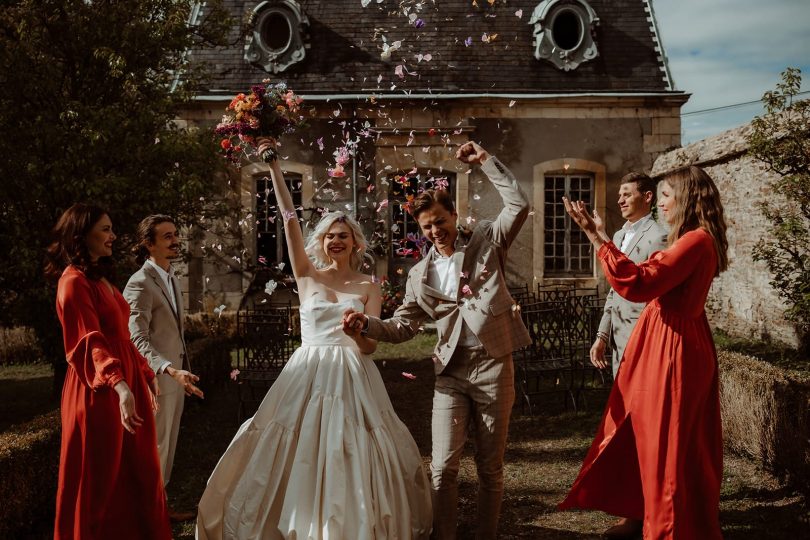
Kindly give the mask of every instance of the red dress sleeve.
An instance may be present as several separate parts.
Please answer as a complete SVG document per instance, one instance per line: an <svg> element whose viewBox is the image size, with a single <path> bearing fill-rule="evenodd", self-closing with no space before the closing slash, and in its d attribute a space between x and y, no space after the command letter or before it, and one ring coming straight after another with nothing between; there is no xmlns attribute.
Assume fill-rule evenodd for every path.
<svg viewBox="0 0 810 540"><path fill-rule="evenodd" d="M60 281L57 293L57 310L63 329L64 344L67 360L75 370L80 380L89 387L96 389L106 385L112 387L124 379L120 360L112 355L107 341L102 331L95 304L92 286L86 276L80 273L65 273Z"/></svg>
<svg viewBox="0 0 810 540"><path fill-rule="evenodd" d="M609 283L620 296L632 302L648 302L661 296L684 282L699 264L714 260L712 253L714 246L710 235L701 229L688 232L680 238L668 249L654 253L649 259L639 264L634 263L612 242L604 243L597 253Z"/></svg>

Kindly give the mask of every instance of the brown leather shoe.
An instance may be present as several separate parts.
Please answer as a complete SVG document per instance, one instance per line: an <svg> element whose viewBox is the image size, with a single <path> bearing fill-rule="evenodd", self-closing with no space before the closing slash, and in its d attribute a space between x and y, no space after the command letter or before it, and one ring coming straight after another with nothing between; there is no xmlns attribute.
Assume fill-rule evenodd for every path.
<svg viewBox="0 0 810 540"><path fill-rule="evenodd" d="M603 534L605 538L617 540L633 540L640 536L642 529L642 521L629 518L621 518L615 525L606 530Z"/></svg>
<svg viewBox="0 0 810 540"><path fill-rule="evenodd" d="M189 511L185 512L177 511L171 508L168 509L168 514L170 521L176 523L188 521L195 519L197 514L196 511Z"/></svg>

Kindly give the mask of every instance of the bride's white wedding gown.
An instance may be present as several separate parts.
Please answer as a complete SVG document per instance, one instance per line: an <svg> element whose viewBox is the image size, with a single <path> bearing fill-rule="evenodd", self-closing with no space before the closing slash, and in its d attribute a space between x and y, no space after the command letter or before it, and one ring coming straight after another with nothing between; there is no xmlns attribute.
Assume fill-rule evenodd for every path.
<svg viewBox="0 0 810 540"><path fill-rule="evenodd" d="M364 305L356 300L333 303L308 298L300 307L302 346L293 354L252 418L241 426L211 475L198 507L197 532L198 539L294 539L355 540L428 538L432 520L429 485L415 441L393 409L381 377L371 358L360 353L354 341L344 334L340 326L343 313L349 307L361 311Z"/></svg>

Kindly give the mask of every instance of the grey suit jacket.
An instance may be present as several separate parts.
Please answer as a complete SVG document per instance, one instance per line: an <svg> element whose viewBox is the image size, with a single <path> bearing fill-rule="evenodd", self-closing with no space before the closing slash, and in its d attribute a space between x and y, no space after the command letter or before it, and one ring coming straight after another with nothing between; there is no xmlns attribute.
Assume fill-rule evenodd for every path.
<svg viewBox="0 0 810 540"><path fill-rule="evenodd" d="M156 373L168 362L174 369L189 369L184 340L183 317L183 306L178 280L172 276L172 283L175 293L175 300L179 313L175 314L169 298L169 292L159 274L149 263L145 262L141 269L132 275L125 288L123 294L130 306L129 328L132 341ZM180 386L172 382L167 374L158 374L161 393L179 392Z"/></svg>
<svg viewBox="0 0 810 540"><path fill-rule="evenodd" d="M636 303L625 300L611 288L607 295L603 315L600 322L599 329L610 337L610 345L613 350L613 371L615 375L624 352L625 347L634 326L646 303ZM632 261L638 264L648 259L652 253L666 248L668 230L654 220L650 218L632 239L626 254ZM614 234L613 243L620 248L626 231L622 228Z"/></svg>
<svg viewBox="0 0 810 540"><path fill-rule="evenodd" d="M509 293L504 277L508 249L528 216L530 203L513 176L493 155L481 167L501 196L505 206L494 221L481 221L469 235L460 232L456 242L456 251L463 251L462 273L459 277L457 298L452 298L427 284L433 251L411 269L408 275L403 303L387 321L370 316L367 334L370 338L397 343L410 339L417 333L420 325L428 317L436 321L438 341L434 352L439 361L435 363L437 373L441 372L450 360L457 345L464 320L492 358L502 357L531 342L515 302ZM465 293L465 285L470 288Z"/></svg>

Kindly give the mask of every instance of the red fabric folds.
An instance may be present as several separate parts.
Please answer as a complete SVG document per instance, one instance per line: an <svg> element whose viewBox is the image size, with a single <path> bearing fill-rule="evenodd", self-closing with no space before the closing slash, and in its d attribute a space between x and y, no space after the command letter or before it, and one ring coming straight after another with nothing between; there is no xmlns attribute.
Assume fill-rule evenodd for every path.
<svg viewBox="0 0 810 540"><path fill-rule="evenodd" d="M717 357L704 307L717 266L717 258L712 238L706 231L699 229L687 233L668 249L654 254L648 261L638 265L627 259L613 243L603 245L598 254L609 282L619 295L632 301L651 301L642 313L629 341L601 423L578 477L559 509L580 508L598 509L615 515L644 520L644 540L675 539L722 539L719 522L719 498L722 475L722 436L720 414Z"/></svg>
<svg viewBox="0 0 810 540"><path fill-rule="evenodd" d="M170 539L171 535L157 451L154 417L151 407L149 382L155 375L130 341L127 326L129 307L120 293L102 282L90 280L76 268L68 267L60 278L57 294L57 311L63 328L64 342L69 365L63 389L61 402L62 434L54 539ZM134 435L125 431L120 421L119 400L113 386L121 380L126 381L134 395L137 413L144 421Z"/></svg>

